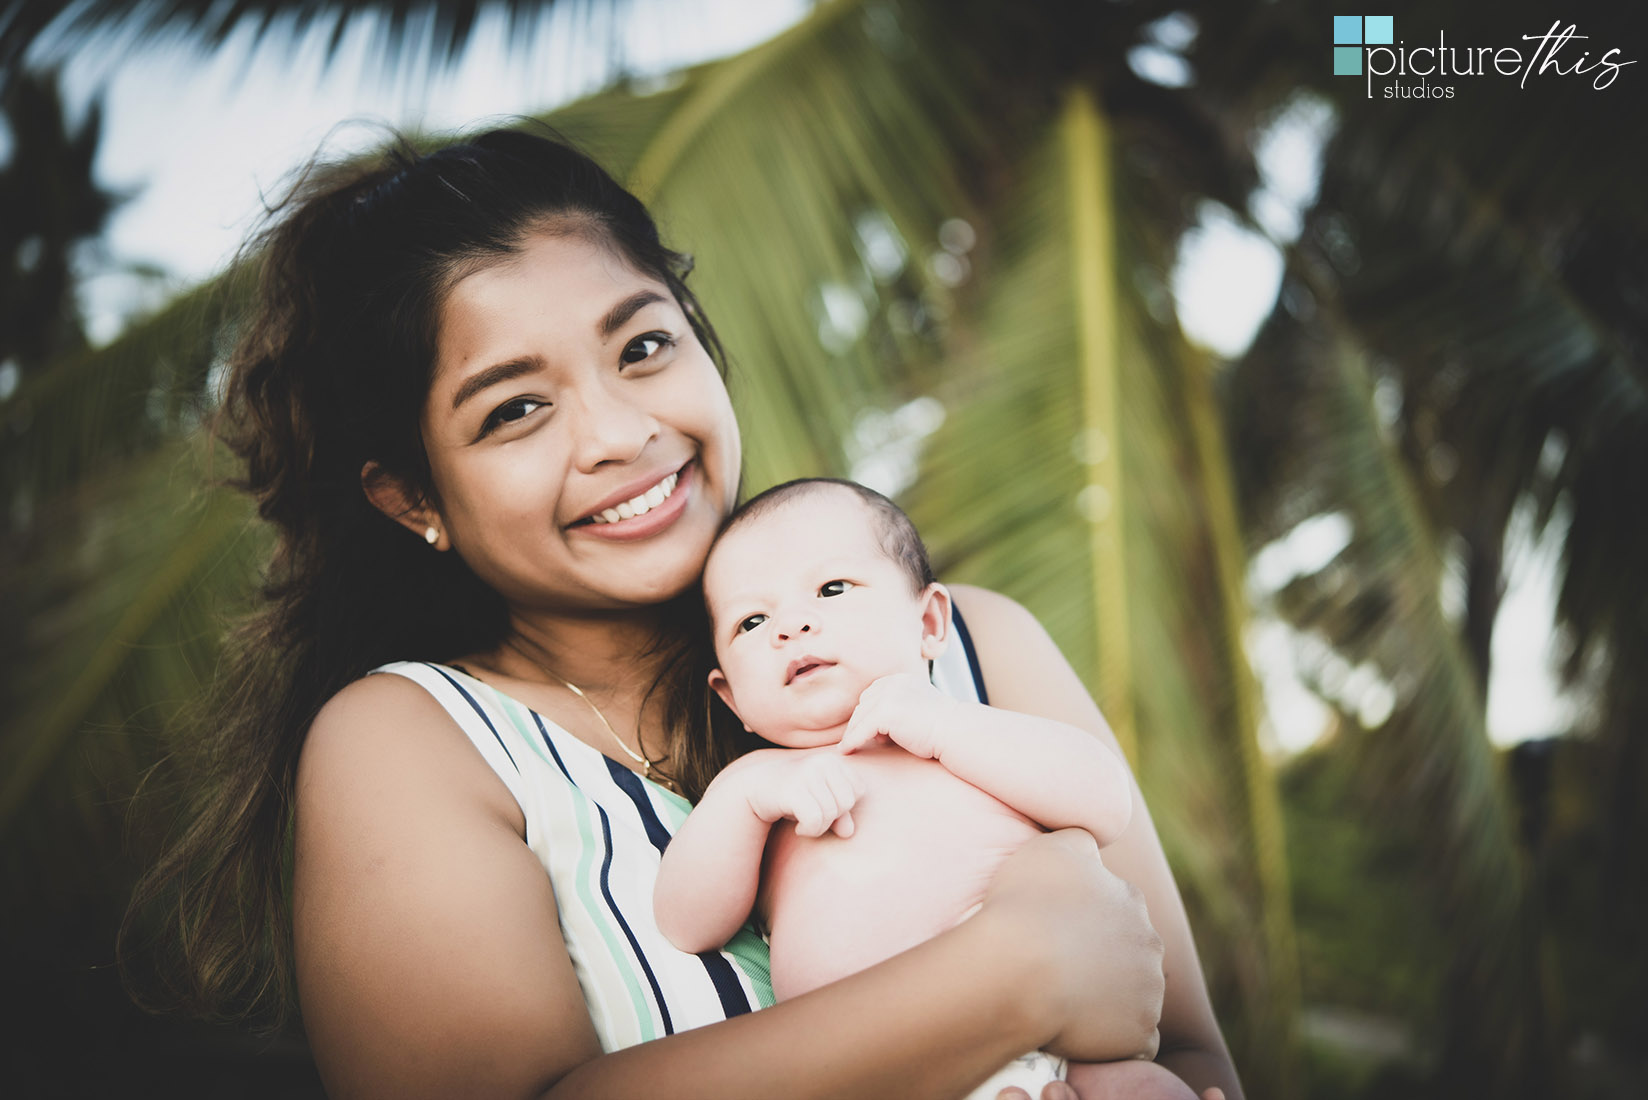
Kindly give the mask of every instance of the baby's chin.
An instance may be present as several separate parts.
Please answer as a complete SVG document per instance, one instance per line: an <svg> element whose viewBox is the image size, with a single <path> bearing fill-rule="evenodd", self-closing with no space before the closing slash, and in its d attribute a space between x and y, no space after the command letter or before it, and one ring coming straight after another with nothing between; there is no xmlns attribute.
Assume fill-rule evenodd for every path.
<svg viewBox="0 0 1648 1100"><path fill-rule="evenodd" d="M781 747L796 749L815 748L838 744L845 732L850 713L835 724L821 728L813 727L788 727L771 732L759 731L759 737Z"/></svg>

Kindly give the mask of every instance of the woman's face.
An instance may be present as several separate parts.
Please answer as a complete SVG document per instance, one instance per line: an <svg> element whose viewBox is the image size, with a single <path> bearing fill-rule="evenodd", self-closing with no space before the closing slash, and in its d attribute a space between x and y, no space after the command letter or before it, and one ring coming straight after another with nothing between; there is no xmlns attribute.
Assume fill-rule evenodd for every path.
<svg viewBox="0 0 1648 1100"><path fill-rule="evenodd" d="M421 424L445 535L475 573L517 608L543 610L618 609L651 605L679 594L697 579L713 535L735 499L740 461L740 438L723 381L666 285L633 269L618 253L580 233L530 236L518 254L463 278L451 290L440 313L434 373Z"/></svg>

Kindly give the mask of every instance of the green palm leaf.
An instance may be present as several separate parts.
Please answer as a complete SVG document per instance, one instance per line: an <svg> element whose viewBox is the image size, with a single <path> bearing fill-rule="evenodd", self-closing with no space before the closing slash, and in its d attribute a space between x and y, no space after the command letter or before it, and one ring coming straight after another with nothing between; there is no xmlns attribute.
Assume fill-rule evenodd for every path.
<svg viewBox="0 0 1648 1100"><path fill-rule="evenodd" d="M263 536L249 527L250 505L224 490L207 491L203 441L196 437L161 447L125 469L113 470L80 489L77 506L47 517L34 556L7 585L6 603L21 610L27 629L14 643L8 688L14 705L0 738L0 835L12 836L27 819L20 816L60 761L72 756L78 739L91 738L99 751L125 757L129 767L144 755L133 742L106 736L133 720L153 735L198 695L211 673L225 610L244 603ZM160 746L150 742L146 754L152 760Z"/></svg>
<svg viewBox="0 0 1648 1100"><path fill-rule="evenodd" d="M1480 1071L1516 1064L1505 1055L1536 1026L1538 988L1522 923L1522 869L1504 786L1485 728L1482 692L1469 658L1441 606L1442 557L1435 528L1408 466L1383 433L1365 360L1352 344L1314 329L1314 337L1289 344L1273 330L1264 334L1242 364L1238 383L1256 394L1284 394L1293 417L1292 449L1299 489L1315 504L1343 510L1355 532L1350 544L1326 568L1293 581L1278 594L1278 607L1293 627L1323 639L1346 660L1371 669L1395 699L1389 717L1355 736L1372 796L1418 824L1430 852L1429 878L1443 932L1457 953L1449 994L1460 1001L1443 1046L1448 1061ZM1349 729L1361 730L1354 717L1346 716Z"/></svg>
<svg viewBox="0 0 1648 1100"><path fill-rule="evenodd" d="M907 501L948 577L1002 589L1040 616L1111 717L1130 716L1139 776L1208 951L1204 959L1254 1094L1287 1095L1297 1086L1290 1029L1296 995L1282 843L1273 779L1258 757L1250 674L1241 650L1240 544L1226 482L1204 470L1224 464L1205 366L1196 367L1180 336L1151 319L1140 301L1099 270L1134 271L1151 261L1150 230L1133 228L1130 213L1151 183L1114 166L1126 162L1088 93L1075 91L1022 170L1023 185L1006 200L992 271L982 277L976 353L954 362L942 395L949 410Z"/></svg>

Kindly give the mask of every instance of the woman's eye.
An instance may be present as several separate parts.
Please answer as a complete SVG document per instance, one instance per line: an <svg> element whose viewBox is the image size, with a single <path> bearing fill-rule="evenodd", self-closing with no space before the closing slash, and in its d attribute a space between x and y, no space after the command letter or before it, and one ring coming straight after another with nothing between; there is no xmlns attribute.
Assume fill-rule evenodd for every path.
<svg viewBox="0 0 1648 1100"><path fill-rule="evenodd" d="M756 614L747 617L739 622L736 630L740 633L744 633L754 629L766 621L767 617L765 614Z"/></svg>
<svg viewBox="0 0 1648 1100"><path fill-rule="evenodd" d="M630 365L642 362L653 356L659 351L674 345L675 340L666 333L652 332L641 336L632 341L624 348L621 358L623 365Z"/></svg>
<svg viewBox="0 0 1648 1100"><path fill-rule="evenodd" d="M487 417L482 430L483 436L502 425L523 419L537 409L544 406L544 402L528 398L516 398L502 404Z"/></svg>
<svg viewBox="0 0 1648 1100"><path fill-rule="evenodd" d="M828 581L820 587L818 594L822 597L831 597L843 594L854 586L853 582L841 579Z"/></svg>

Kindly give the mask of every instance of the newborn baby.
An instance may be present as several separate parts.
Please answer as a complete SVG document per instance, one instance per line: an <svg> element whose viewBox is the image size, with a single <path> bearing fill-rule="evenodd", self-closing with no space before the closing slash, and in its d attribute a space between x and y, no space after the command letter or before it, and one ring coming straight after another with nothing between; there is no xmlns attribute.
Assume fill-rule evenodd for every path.
<svg viewBox="0 0 1648 1100"><path fill-rule="evenodd" d="M779 999L795 996L884 960L952 927L977 909L1002 861L1039 831L1074 826L1088 830L1102 848L1123 832L1131 812L1126 766L1110 748L1084 730L1043 718L952 699L932 687L928 665L944 648L950 632L950 594L934 580L922 543L907 517L886 498L849 482L809 480L782 485L750 501L731 517L710 553L703 579L717 663L709 684L748 729L782 748L753 751L720 772L666 850L654 893L658 926L677 947L693 953L722 946L754 914L770 934L773 993ZM1194 1100L1190 1089L1165 1069L1145 1062L1071 1065L1068 1081L1087 1100L1123 1095ZM1064 1073L1063 1059L1033 1051L994 1076L973 1095L991 1098L1011 1084L1032 1094Z"/></svg>

